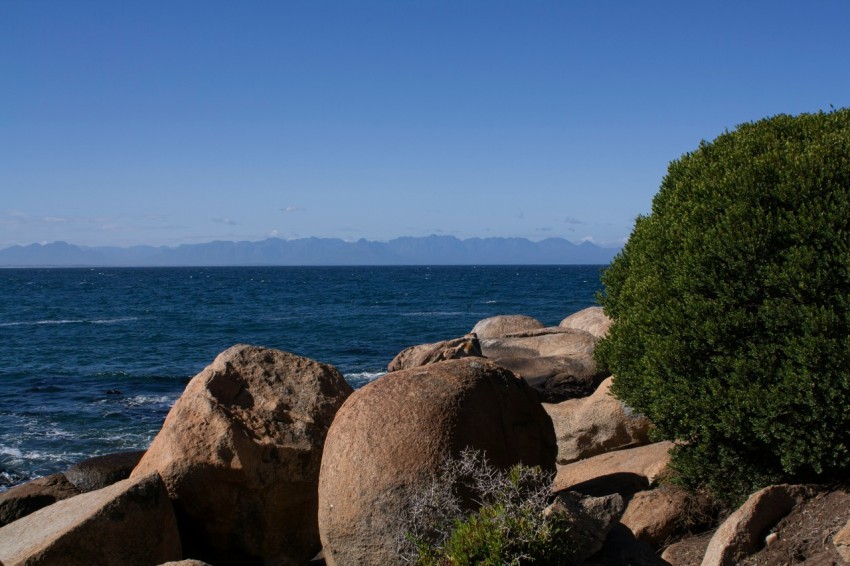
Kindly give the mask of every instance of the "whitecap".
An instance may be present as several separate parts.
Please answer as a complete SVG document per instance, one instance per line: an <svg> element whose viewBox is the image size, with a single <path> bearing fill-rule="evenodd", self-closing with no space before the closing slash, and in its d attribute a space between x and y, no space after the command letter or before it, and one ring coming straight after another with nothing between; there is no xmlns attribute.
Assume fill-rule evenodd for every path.
<svg viewBox="0 0 850 566"><path fill-rule="evenodd" d="M8 456L19 459L24 458L23 454L20 449L7 446L0 445L0 455L4 456Z"/></svg>
<svg viewBox="0 0 850 566"><path fill-rule="evenodd" d="M383 371L379 372L357 372L344 374L344 377L351 380L361 382L361 381L370 382L386 374L388 372Z"/></svg>
<svg viewBox="0 0 850 566"><path fill-rule="evenodd" d="M403 313L402 316L411 317L428 317L451 316L462 316L468 314L464 312L458 311L423 311L419 312Z"/></svg>

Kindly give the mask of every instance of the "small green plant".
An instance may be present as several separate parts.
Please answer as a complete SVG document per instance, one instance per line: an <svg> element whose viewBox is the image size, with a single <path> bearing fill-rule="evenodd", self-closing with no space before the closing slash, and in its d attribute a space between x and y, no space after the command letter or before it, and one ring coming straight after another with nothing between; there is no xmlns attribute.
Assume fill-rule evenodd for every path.
<svg viewBox="0 0 850 566"><path fill-rule="evenodd" d="M447 461L435 478L424 486L411 498L407 520L400 538L400 554L407 562L427 566L456 565L520 565L525 564L572 565L571 554L570 528L567 518L558 514L545 514L553 477L539 469L517 465L505 471L492 467L482 453L467 448L458 458Z"/></svg>
<svg viewBox="0 0 850 566"><path fill-rule="evenodd" d="M660 438L677 441L672 463L687 485L707 486L724 499L735 501L769 483L823 481L847 476L850 465L850 109L827 113L777 116L741 126L671 163L648 216L639 217L627 244L603 275L604 291L599 300L615 324L597 349L597 360L615 375L612 391L628 405L651 418Z"/></svg>

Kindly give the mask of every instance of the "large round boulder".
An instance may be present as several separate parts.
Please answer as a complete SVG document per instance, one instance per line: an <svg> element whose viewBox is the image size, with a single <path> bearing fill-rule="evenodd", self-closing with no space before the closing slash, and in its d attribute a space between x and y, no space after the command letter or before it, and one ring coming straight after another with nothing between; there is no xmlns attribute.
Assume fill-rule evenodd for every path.
<svg viewBox="0 0 850 566"><path fill-rule="evenodd" d="M177 514L186 556L218 564L272 563L277 564L305 564L320 548L317 523L317 482L325 435L337 410L352 391L339 372L331 366L280 351L238 344L219 355L211 365L193 378L166 418L166 423L133 473L133 477L156 471L163 477Z"/></svg>
<svg viewBox="0 0 850 566"><path fill-rule="evenodd" d="M555 467L556 441L551 422L532 390L523 380L491 362L478 358L463 358L390 373L354 393L339 411L326 440L319 483L319 523L325 558L329 565L381 565L399 563L396 547L412 494L433 476L446 460L456 456L466 447L484 451L488 460L497 467L506 468L518 462L552 471Z"/></svg>
<svg viewBox="0 0 850 566"><path fill-rule="evenodd" d="M569 328L586 331L592 334L598 338L604 338L608 334L612 321L608 316L604 314L602 307L595 306L584 309L569 316L561 321L559 326L563 328Z"/></svg>
<svg viewBox="0 0 850 566"><path fill-rule="evenodd" d="M524 315L500 315L480 320L474 327L471 332L475 334L479 339L504 337L511 334L544 328L544 324L536 319L532 317Z"/></svg>

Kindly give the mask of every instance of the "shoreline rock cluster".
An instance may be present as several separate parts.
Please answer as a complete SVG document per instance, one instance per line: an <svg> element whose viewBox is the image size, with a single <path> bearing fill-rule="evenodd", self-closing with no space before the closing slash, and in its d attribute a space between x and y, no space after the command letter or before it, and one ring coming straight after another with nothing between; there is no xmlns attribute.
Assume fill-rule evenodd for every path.
<svg viewBox="0 0 850 566"><path fill-rule="evenodd" d="M492 464L504 470L517 462L555 472L552 509L571 515L587 542L577 560L585 565L734 565L765 546L765 538L781 519L822 492L812 486L772 486L757 493L710 534L719 521L718 509L709 499L667 482L670 442L650 442L651 423L609 394L612 378L597 370L592 351L612 324L597 306L567 317L556 327L547 327L529 316L510 315L481 320L466 336L404 349L388 366L389 374L354 392L334 367L277 350L245 345L230 347L190 381L147 451L109 455L82 462L65 472L28 482L0 494L0 564L234 564L396 564L397 538L412 491L434 476L442 463L468 448L483 451ZM845 524L828 533L830 560L850 565L850 511Z"/></svg>

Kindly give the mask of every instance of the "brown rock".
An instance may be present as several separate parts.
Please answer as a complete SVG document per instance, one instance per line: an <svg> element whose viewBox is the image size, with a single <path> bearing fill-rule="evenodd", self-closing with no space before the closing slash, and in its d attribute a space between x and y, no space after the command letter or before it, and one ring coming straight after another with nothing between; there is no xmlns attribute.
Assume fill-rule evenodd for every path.
<svg viewBox="0 0 850 566"><path fill-rule="evenodd" d="M81 492L70 483L64 475L60 473L33 480L21 485L16 486L0 494L0 527L17 520L53 503L77 495Z"/></svg>
<svg viewBox="0 0 850 566"><path fill-rule="evenodd" d="M610 394L612 378L608 377L599 387L594 394L586 398L569 400L556 404L544 404L544 408L552 419L558 441L558 454L557 463L562 465L610 451L646 445L651 422L640 414L635 413Z"/></svg>
<svg viewBox="0 0 850 566"><path fill-rule="evenodd" d="M318 473L325 436L335 413L352 390L337 370L330 366L280 351L238 344L219 355L211 365L194 377L167 416L164 426L133 473L133 477L157 471L162 475L177 512L186 556L221 564L264 562L279 564L305 564L320 548L316 518Z"/></svg>
<svg viewBox="0 0 850 566"><path fill-rule="evenodd" d="M667 484L655 489L636 493L629 502L623 515L620 520L621 524L628 528L636 538L645 542L656 548L660 547L674 535L685 527L689 521L688 515L692 512L691 507L693 499L685 489L674 485Z"/></svg>
<svg viewBox="0 0 850 566"><path fill-rule="evenodd" d="M838 553L846 562L850 563L850 519L845 526L833 537L833 543Z"/></svg>
<svg viewBox="0 0 850 566"><path fill-rule="evenodd" d="M181 558L181 546L173 510L163 483L157 473L125 480L105 488L58 502L33 513L0 529L0 564L7 566L61 564L65 566L156 564Z"/></svg>
<svg viewBox="0 0 850 566"><path fill-rule="evenodd" d="M483 359L463 358L391 373L356 391L341 408L328 434L323 457L319 486L319 523L325 558L329 565L378 565L399 563L396 551L397 536L412 493L437 472L441 464L467 447L483 451L494 466L505 468L519 462L553 471L556 445L551 422L530 387L505 369Z"/></svg>
<svg viewBox="0 0 850 566"><path fill-rule="evenodd" d="M766 531L786 515L811 492L807 486L782 484L767 487L752 494L744 504L724 521L714 534L709 544L702 562L702 566L731 566L756 551L767 533Z"/></svg>
<svg viewBox="0 0 850 566"><path fill-rule="evenodd" d="M140 461L145 452L144 450L108 454L87 459L71 467L64 473L68 480L81 492L86 492L101 489L129 477L132 471Z"/></svg>
<svg viewBox="0 0 850 566"><path fill-rule="evenodd" d="M536 329L544 328L543 323L529 316L521 315L501 315L484 319L478 322L473 328L471 332L477 335L479 339L503 337L513 333Z"/></svg>
<svg viewBox="0 0 850 566"><path fill-rule="evenodd" d="M409 347L398 354L388 365L388 371L391 372L409 368L421 366L451 359L458 359L466 357L482 357L480 344L477 337L473 334L468 334L463 337L431 344L425 344Z"/></svg>
<svg viewBox="0 0 850 566"><path fill-rule="evenodd" d="M598 374L593 354L598 339L585 331L570 329L560 329L556 332L551 332L486 339L480 339L482 354L502 366L522 376L532 385L543 389L547 379L560 374L566 374L577 380L593 380Z"/></svg>
<svg viewBox="0 0 850 566"><path fill-rule="evenodd" d="M623 512L624 506L623 498L618 494L614 494L602 497L592 497L570 492L560 492L552 504L545 510L544 514L558 513L566 516L569 520L569 535L573 543L574 554L571 558L578 562L586 559L601 549L609 533Z"/></svg>
<svg viewBox="0 0 850 566"><path fill-rule="evenodd" d="M670 459L669 452L674 443L664 441L645 446L606 453L558 467L557 475L553 485L553 493L568 489L591 495L606 495L612 493L619 493L623 495L629 495L646 488L666 471Z"/></svg>
<svg viewBox="0 0 850 566"><path fill-rule="evenodd" d="M602 307L590 307L573 314L562 320L559 326L563 328L569 328L587 331L588 332L599 338L604 338L607 334L612 324L612 320L604 314Z"/></svg>

